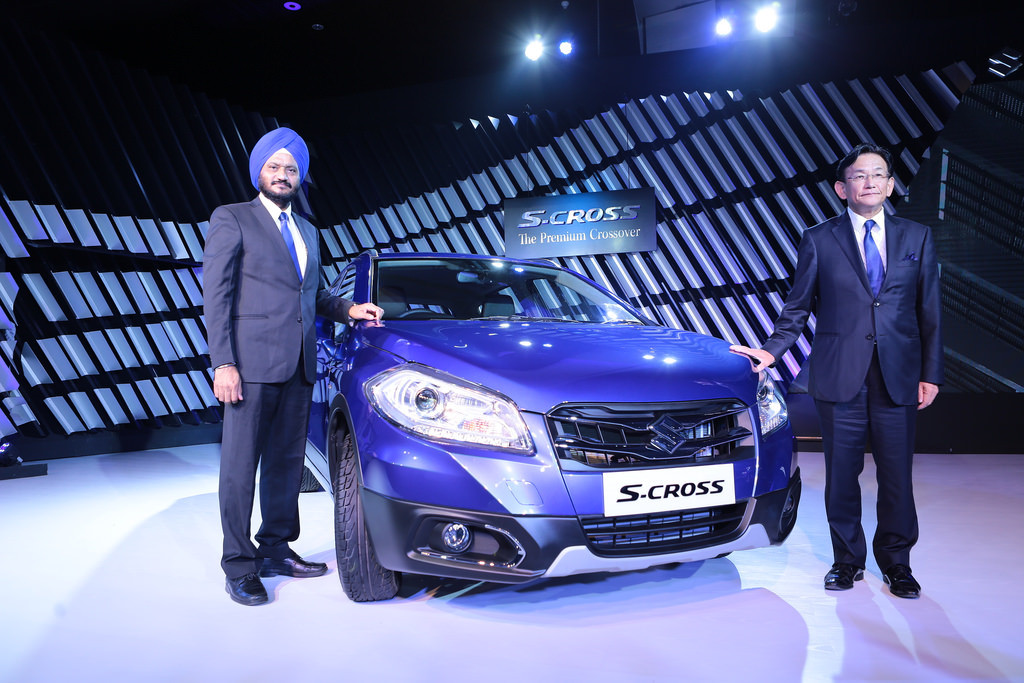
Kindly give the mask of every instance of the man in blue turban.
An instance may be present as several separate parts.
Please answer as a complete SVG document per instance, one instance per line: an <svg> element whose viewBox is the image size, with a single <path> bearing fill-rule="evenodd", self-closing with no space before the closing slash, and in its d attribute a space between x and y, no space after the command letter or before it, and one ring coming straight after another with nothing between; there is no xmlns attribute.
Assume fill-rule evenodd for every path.
<svg viewBox="0 0 1024 683"><path fill-rule="evenodd" d="M259 189L259 176L264 166L273 154L281 150L287 151L293 158L298 168L299 183L303 182L307 174L309 165L309 151L303 139L292 129L285 127L281 127L266 133L254 146L251 152L249 166L251 180L254 187Z"/></svg>
<svg viewBox="0 0 1024 683"><path fill-rule="evenodd" d="M379 319L382 310L370 303L358 304L329 294L322 279L317 234L312 224L292 210L292 203L309 168L309 151L301 137L289 128L278 128L267 133L254 145L250 157L250 178L260 194L249 202L219 206L211 216L204 254L203 278L204 308L215 395L224 405L219 494L224 543L221 564L226 576L226 590L235 602L257 606L270 600L260 576L310 577L325 574L327 565L305 560L289 547L299 536L298 502L316 359L314 322L317 314L338 322ZM262 523L252 542L251 529L257 466L260 470L260 503Z"/></svg>

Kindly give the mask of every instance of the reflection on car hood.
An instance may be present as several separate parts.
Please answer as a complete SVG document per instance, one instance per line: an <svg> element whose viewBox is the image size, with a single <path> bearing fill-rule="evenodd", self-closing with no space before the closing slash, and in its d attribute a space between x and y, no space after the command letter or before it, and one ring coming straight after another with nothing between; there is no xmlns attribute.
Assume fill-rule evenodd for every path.
<svg viewBox="0 0 1024 683"><path fill-rule="evenodd" d="M562 402L656 402L733 397L752 403L757 381L747 360L728 351L728 342L694 333L663 327L607 324L477 321L386 321L380 327L359 326L366 343L385 350L409 362L420 363L496 390L512 398L523 410L543 412Z"/></svg>

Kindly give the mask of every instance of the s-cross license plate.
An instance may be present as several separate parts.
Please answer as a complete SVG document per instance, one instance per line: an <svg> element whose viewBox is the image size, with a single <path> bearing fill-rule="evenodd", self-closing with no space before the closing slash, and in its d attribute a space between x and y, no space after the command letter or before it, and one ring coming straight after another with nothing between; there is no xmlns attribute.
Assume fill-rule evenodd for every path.
<svg viewBox="0 0 1024 683"><path fill-rule="evenodd" d="M614 472L603 472L604 516L615 516L656 513L733 504L735 500L735 485L732 463L700 466Z"/></svg>

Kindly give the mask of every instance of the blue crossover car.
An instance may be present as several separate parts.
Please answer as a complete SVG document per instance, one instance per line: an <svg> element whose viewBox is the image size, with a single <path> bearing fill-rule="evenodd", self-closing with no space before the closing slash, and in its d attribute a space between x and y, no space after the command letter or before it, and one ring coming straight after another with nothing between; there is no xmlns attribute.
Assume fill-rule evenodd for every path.
<svg viewBox="0 0 1024 683"><path fill-rule="evenodd" d="M547 262L467 255L367 253L351 262L332 286L332 291L355 301L373 301L385 310L384 320L341 325L319 320L318 369L307 451L307 467L333 496L339 576L347 595L355 601L387 600L397 593L401 572L510 583L589 572L622 571L717 557L734 551L782 543L795 525L801 484L784 398L768 375L752 373L748 360L729 352L726 341L653 323L621 299L581 275Z"/></svg>

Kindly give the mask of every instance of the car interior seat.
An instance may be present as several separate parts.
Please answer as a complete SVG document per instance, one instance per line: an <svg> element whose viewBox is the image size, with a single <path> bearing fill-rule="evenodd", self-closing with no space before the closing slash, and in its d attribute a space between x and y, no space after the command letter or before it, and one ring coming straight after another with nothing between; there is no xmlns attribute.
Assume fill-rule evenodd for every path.
<svg viewBox="0 0 1024 683"><path fill-rule="evenodd" d="M494 294L486 297L482 305L481 314L485 316L504 316L513 315L516 313L514 301L512 297L507 295Z"/></svg>

